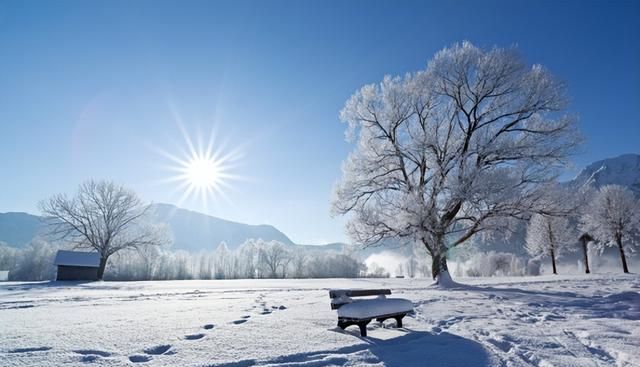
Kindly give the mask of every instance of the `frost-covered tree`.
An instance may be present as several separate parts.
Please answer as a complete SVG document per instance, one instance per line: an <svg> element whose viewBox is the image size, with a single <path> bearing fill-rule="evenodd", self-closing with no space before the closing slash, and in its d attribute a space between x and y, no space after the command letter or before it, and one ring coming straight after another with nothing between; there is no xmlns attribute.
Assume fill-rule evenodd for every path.
<svg viewBox="0 0 640 367"><path fill-rule="evenodd" d="M293 276L296 278L303 278L305 274L307 262L308 258L306 253L302 250L298 250L293 256L291 261L293 266Z"/></svg>
<svg viewBox="0 0 640 367"><path fill-rule="evenodd" d="M533 258L539 258L550 257L552 265L553 274L557 274L556 259L565 250L570 248L569 246L575 242L576 238L567 218L561 217L538 214L534 214L530 219L526 235L526 250Z"/></svg>
<svg viewBox="0 0 640 367"><path fill-rule="evenodd" d="M240 269L238 270L241 278L251 279L256 277L257 267L257 263L259 251L259 243L263 242L260 239L257 244L256 241L252 239L246 241L239 247L237 256L240 260L239 265Z"/></svg>
<svg viewBox="0 0 640 367"><path fill-rule="evenodd" d="M582 230L591 234L597 241L601 253L608 246L617 246L620 256L624 273L629 273L625 251L634 252L637 246L640 234L640 200L627 188L617 185L607 185L600 188L582 218Z"/></svg>
<svg viewBox="0 0 640 367"><path fill-rule="evenodd" d="M439 282L449 278L446 259L449 250L478 235L508 230L513 219L523 219L533 212L548 212L544 199L545 184L553 180L578 141L574 119L561 113L565 105L565 88L540 65L527 66L514 50L498 48L483 50L465 42L439 51L424 70L401 77L385 77L381 83L364 86L348 100L340 116L349 125L347 137L357 145L343 165L343 177L336 187L332 210L334 214L350 214L347 229L354 242L368 247L389 240L420 241L432 258L432 275Z"/></svg>
<svg viewBox="0 0 640 367"><path fill-rule="evenodd" d="M55 255L58 249L57 247L41 239L34 239L30 244L20 251L15 268L10 271L10 280L50 280L54 278L56 270L53 264Z"/></svg>
<svg viewBox="0 0 640 367"><path fill-rule="evenodd" d="M9 246L4 242L0 241L0 271L8 270L12 270L15 268L18 258L18 249Z"/></svg>
<svg viewBox="0 0 640 367"><path fill-rule="evenodd" d="M215 251L215 261L214 259L215 267L215 279L223 279L230 278L231 273L232 273L231 269L232 261L233 261L232 254L228 248L227 244L223 240L218 246Z"/></svg>
<svg viewBox="0 0 640 367"><path fill-rule="evenodd" d="M213 273L214 266L213 257L210 253L205 252L201 252L199 256L200 257L199 266L199 274L198 279L212 279L214 274Z"/></svg>
<svg viewBox="0 0 640 367"><path fill-rule="evenodd" d="M286 277L286 267L291 260L291 253L283 244L277 241L272 241L261 247L259 255L259 262L268 278L274 278L278 277L278 270L281 270L282 277Z"/></svg>
<svg viewBox="0 0 640 367"><path fill-rule="evenodd" d="M586 223L583 221L586 219L586 215L590 209L591 202L597 193L596 189L589 185L587 185L580 188L576 193L572 195L576 206L576 210L572 218L577 223L579 238L578 236L583 257L584 268L586 274L590 274L589 257L589 243L593 242L594 240L593 236L588 232Z"/></svg>
<svg viewBox="0 0 640 367"><path fill-rule="evenodd" d="M98 278L102 279L107 262L110 256L124 249L148 246L157 246L169 241L166 228L162 226L152 225L144 221L149 207L143 204L136 194L122 186L109 181L95 181L91 180L81 184L75 196L70 197L65 194L58 194L40 203L40 208L49 226L50 234L60 239L66 240L76 248L92 249L100 253L100 261L98 271Z"/></svg>

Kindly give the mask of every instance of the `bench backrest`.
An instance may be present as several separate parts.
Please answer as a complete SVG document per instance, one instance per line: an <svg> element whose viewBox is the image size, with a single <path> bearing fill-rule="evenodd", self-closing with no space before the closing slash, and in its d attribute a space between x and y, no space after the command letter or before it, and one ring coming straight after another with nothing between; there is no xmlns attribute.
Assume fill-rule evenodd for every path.
<svg viewBox="0 0 640 367"><path fill-rule="evenodd" d="M335 289L328 291L331 299L331 309L334 310L339 308L344 305L352 302L349 298L357 297L376 296L380 296L391 295L391 289Z"/></svg>

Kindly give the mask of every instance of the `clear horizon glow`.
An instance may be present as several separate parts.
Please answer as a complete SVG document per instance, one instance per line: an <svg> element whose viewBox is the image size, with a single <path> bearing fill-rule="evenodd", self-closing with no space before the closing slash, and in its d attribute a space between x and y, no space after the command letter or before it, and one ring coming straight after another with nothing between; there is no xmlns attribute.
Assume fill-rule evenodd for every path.
<svg viewBox="0 0 640 367"><path fill-rule="evenodd" d="M398 75L421 70L439 49L467 40L480 47L517 47L528 64L541 64L567 85L571 101L566 112L577 115L586 141L564 178L573 177L590 162L627 153L639 153L640 121L640 1L514 1L502 0L437 2L404 0L304 1L278 0L190 1L156 0L94 2L62 0L42 2L0 0L0 46L2 58L0 97L0 212L21 211L38 214L37 202L57 193L70 193L85 179L111 179L136 191L144 201L172 204L224 219L251 224L271 224L299 244L346 241L343 217L331 218L329 211L333 185L341 177L341 165L353 147L344 140L346 127L337 117L346 100L363 85L381 81L385 75Z"/></svg>

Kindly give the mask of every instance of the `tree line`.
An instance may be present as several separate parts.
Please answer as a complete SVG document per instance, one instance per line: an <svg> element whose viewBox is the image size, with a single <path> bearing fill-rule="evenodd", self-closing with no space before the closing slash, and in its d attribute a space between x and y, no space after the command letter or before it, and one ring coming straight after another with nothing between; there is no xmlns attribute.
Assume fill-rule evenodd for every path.
<svg viewBox="0 0 640 367"><path fill-rule="evenodd" d="M550 258L553 275L557 273L556 259L564 252L581 251L584 265L585 273L590 273L589 260L589 247L590 243L601 254L609 247L616 248L620 258L621 267L624 273L629 273L628 254L636 252L640 241L640 200L630 189L617 185L606 185L597 190L586 186L574 193L567 190L558 190L558 195L551 194L556 206L565 206L569 208L564 215L534 214L529 221L526 236L526 250L533 258Z"/></svg>
<svg viewBox="0 0 640 367"><path fill-rule="evenodd" d="M369 273L365 264L348 254L333 252L310 251L306 249L288 246L276 241L267 242L260 239L249 239L233 251L223 242L213 250L194 253L181 250L172 250L164 246L145 246L125 249L112 256L104 272L104 280L174 280L197 279L249 279L272 278L333 278L378 277L390 276L375 268ZM0 269L10 270L10 280L54 280L56 271L53 261L57 250L64 247L37 238L23 249L16 249L0 243Z"/></svg>

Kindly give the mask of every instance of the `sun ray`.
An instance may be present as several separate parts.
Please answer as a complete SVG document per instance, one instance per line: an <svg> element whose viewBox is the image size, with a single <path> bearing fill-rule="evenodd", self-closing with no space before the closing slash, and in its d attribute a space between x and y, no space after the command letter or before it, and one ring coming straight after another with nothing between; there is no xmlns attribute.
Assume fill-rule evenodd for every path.
<svg viewBox="0 0 640 367"><path fill-rule="evenodd" d="M219 200L231 204L227 191L236 192L236 188L232 183L243 178L233 172L238 167L243 154L238 148L232 149L227 149L227 141L219 139L215 126L211 128L206 140L202 130L198 127L194 136L190 135L182 121L174 109L172 109L183 143L178 146L175 154L154 147L152 149L170 162L162 165L162 169L176 173L159 181L166 184L177 184L174 191L180 194L177 204L181 205L188 200L196 199L208 212L210 202L215 204Z"/></svg>

